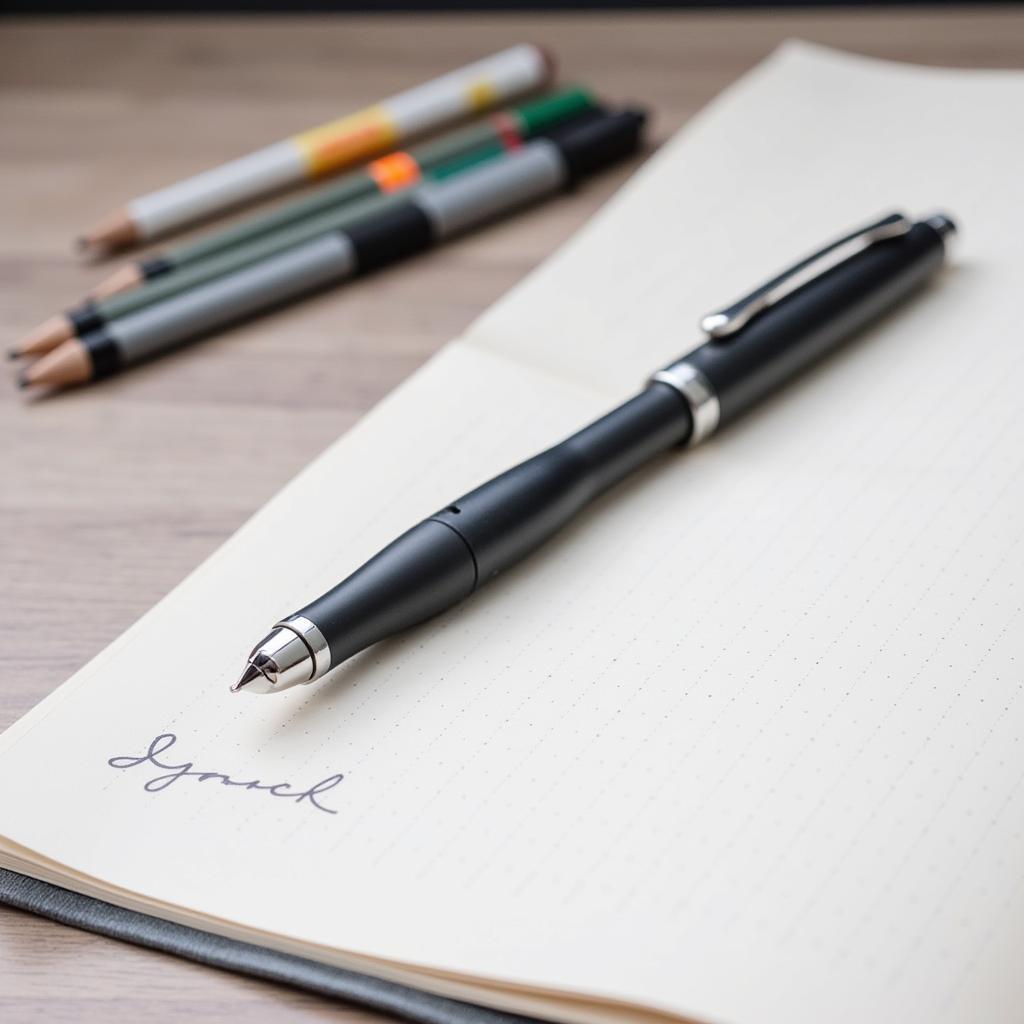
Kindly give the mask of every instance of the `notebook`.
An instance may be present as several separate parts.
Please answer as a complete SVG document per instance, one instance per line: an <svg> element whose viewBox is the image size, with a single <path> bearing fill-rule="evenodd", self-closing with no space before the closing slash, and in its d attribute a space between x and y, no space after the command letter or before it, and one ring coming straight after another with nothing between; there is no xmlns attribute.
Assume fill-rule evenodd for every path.
<svg viewBox="0 0 1024 1024"><path fill-rule="evenodd" d="M538 1019L453 1000L418 989L223 936L117 906L30 877L0 868L0 902L74 927L181 957L201 964L299 988L346 1003L353 1003L417 1024L538 1024Z"/></svg>
<svg viewBox="0 0 1024 1024"><path fill-rule="evenodd" d="M1024 466L1020 284L1024 266L1022 75L895 66L792 43L741 80L660 151L586 228L304 471L177 589L0 738L0 866L124 908L453 999L572 1024L673 1021L779 1024L1018 1021L1024 1013L1024 790L1021 603ZM446 616L364 653L317 685L262 699L227 692L249 647L268 625L332 585L417 519L632 395L651 371L698 343L697 319L824 241L890 210L948 211L963 228L942 280L767 404L699 449L669 455L609 495L538 554Z"/></svg>

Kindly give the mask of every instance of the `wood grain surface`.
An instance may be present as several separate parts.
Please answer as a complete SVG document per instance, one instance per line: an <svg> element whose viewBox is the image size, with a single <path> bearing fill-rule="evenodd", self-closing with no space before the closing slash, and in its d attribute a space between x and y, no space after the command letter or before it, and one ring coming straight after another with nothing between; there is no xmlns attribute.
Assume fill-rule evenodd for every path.
<svg viewBox="0 0 1024 1024"><path fill-rule="evenodd" d="M939 65L999 67L1024 65L1024 11L974 8L922 12L630 15L15 21L0 22L0 307L5 343L72 301L111 267L83 268L70 255L74 233L127 199L322 121L524 38L543 42L559 56L564 79L589 83L611 100L639 100L654 109L656 138L663 139L785 37L798 36L882 57ZM286 310L89 389L38 402L0 386L0 645L6 663L0 694L0 729L11 723L119 634L205 557L300 468L584 222L633 169L627 166L558 201L368 280ZM300 1021L371 1022L382 1017L292 990L211 970L0 908L0 1021Z"/></svg>

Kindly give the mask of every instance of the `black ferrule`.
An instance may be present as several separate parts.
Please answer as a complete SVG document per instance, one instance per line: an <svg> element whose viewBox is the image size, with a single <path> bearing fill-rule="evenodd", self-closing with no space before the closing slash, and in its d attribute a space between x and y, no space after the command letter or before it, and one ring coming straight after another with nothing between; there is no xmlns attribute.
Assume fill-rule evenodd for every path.
<svg viewBox="0 0 1024 1024"><path fill-rule="evenodd" d="M631 108L580 123L572 123L552 131L548 137L558 148L566 164L569 184L598 171L635 152L639 146L647 116L642 110Z"/></svg>
<svg viewBox="0 0 1024 1024"><path fill-rule="evenodd" d="M141 260L137 264L137 268L141 273L144 280L150 280L168 273L174 269L174 265L172 261L167 258L160 256L156 256Z"/></svg>
<svg viewBox="0 0 1024 1024"><path fill-rule="evenodd" d="M115 374L122 368L122 359L121 352L112 336L105 328L101 327L80 337L80 341L85 347L90 357L93 368L93 378L98 379Z"/></svg>
<svg viewBox="0 0 1024 1024"><path fill-rule="evenodd" d="M728 422L830 352L923 285L943 263L944 255L943 229L937 220L918 223L905 235L875 243L803 287L758 316L734 335L706 343L686 357L686 362L702 371L718 394L722 423Z"/></svg>
<svg viewBox="0 0 1024 1024"><path fill-rule="evenodd" d="M105 321L94 300L88 299L81 303L78 307L66 315L71 322L75 335L80 338L89 333L98 330L103 327Z"/></svg>
<svg viewBox="0 0 1024 1024"><path fill-rule="evenodd" d="M342 232L350 239L355 251L359 273L367 273L430 247L434 240L432 225L426 213L415 204L408 201L358 222Z"/></svg>

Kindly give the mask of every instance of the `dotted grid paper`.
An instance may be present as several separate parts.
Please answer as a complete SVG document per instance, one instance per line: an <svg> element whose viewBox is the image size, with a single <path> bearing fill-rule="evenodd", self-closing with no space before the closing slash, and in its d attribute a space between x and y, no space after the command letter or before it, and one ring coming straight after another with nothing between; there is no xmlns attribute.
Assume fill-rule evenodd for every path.
<svg viewBox="0 0 1024 1024"><path fill-rule="evenodd" d="M0 862L94 892L117 886L116 899L290 950L563 1021L700 1020L760 1024L1020 1021L1024 986L1016 965L1024 935L1024 701L1021 697L1024 445L1019 396L1024 356L1016 331L1024 216L1016 199L1022 140L1005 128L1024 100L1021 75L904 68L791 45L730 90L665 150L571 243L313 464L169 597L0 740ZM669 455L606 498L534 558L438 621L364 653L319 686L260 701L226 694L240 656L265 625L341 578L413 520L596 415L693 338L682 326L833 233L900 205L918 214L942 206L964 224L951 269L924 294L702 450ZM140 754L162 732L178 738L164 759L211 772L303 787L343 772L319 807L191 776L149 793L152 765L115 770L107 759ZM181 678L158 657L178 634L193 638L197 670Z"/></svg>

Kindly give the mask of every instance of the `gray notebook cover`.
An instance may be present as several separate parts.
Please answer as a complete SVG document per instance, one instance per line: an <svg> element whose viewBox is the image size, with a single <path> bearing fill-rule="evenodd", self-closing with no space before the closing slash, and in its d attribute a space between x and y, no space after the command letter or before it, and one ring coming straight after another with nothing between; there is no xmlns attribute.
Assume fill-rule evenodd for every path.
<svg viewBox="0 0 1024 1024"><path fill-rule="evenodd" d="M393 1015L397 1019L425 1024L538 1024L537 1019L505 1013L435 995L354 972L226 938L119 907L0 868L0 902L81 929L169 953L211 966L289 985Z"/></svg>

